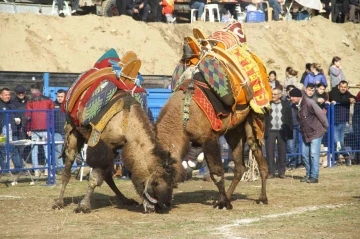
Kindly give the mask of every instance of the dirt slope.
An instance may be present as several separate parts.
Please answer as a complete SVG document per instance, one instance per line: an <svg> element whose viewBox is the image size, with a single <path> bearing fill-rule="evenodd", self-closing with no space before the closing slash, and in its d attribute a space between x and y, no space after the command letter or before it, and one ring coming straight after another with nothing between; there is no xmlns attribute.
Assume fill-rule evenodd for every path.
<svg viewBox="0 0 360 239"><path fill-rule="evenodd" d="M0 14L0 70L15 71L81 72L90 68L103 52L113 46L121 55L129 50L135 51L143 63L141 72L145 74L171 74L181 54L182 48L182 38L187 35L191 35L191 31L194 26L202 28L207 34L223 27L225 23L211 23L181 24L169 25L161 23L147 23L137 22L126 16L110 18L99 17L92 15L77 17L68 17L64 19L54 16L42 16L31 14ZM333 56L338 55L343 58L343 67L347 78L353 83L360 83L360 70L359 66L360 58L360 25L351 23L341 24L333 24L320 16L309 21L277 22L244 24L250 48L262 58L269 70L276 70L279 75L279 80L283 79L285 68L289 65L302 72L306 62L319 62L326 71Z"/></svg>

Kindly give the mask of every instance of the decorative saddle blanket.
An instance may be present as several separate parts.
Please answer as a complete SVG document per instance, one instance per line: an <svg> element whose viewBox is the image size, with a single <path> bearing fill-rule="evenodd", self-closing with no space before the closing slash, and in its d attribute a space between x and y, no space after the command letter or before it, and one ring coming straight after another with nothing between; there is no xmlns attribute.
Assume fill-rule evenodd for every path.
<svg viewBox="0 0 360 239"><path fill-rule="evenodd" d="M63 105L64 111L69 113L71 118L75 125L80 126L85 126L90 124L90 123L110 101L118 90L120 90L132 93L135 98L139 100L143 107L146 107L146 91L138 85L142 80L142 76L138 73L141 66L141 62L133 52L127 52L121 60L114 49L110 49L95 63L94 67L81 75L77 79L68 90L65 101Z"/></svg>
<svg viewBox="0 0 360 239"><path fill-rule="evenodd" d="M190 47L184 47L184 51L186 50L191 52L185 52L182 59L174 71L172 82L173 87L181 85L181 81L185 79L184 75L187 67L195 66L203 75L209 86L225 105L231 105L234 111L237 105L250 104L251 108L256 112L262 114L269 105L271 98L271 89L268 83L266 69L258 57L247 49L247 44L246 37L243 31L241 23L235 21L231 23L223 29L214 33L207 37L198 29L193 29L194 37L186 37L183 42Z"/></svg>

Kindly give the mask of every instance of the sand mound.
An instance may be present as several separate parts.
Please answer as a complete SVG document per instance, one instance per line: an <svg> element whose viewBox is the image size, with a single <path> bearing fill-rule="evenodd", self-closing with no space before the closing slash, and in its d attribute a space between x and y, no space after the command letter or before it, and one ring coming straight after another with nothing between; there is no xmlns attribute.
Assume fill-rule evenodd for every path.
<svg viewBox="0 0 360 239"><path fill-rule="evenodd" d="M143 63L141 70L142 74L172 74L174 68L181 55L183 37L191 34L194 26L202 29L208 34L223 27L225 23L211 23L181 24L170 25L162 23L149 23L137 22L126 16L107 18L90 15L78 17L68 17L64 19L54 16L42 16L31 14L0 14L1 35L0 40L0 70L9 71L74 72L81 72L90 68L102 53L110 48L115 48L120 55L130 50L136 52ZM334 24L321 17L316 17L309 21L276 22L244 24L250 48L262 58L268 69L277 71L280 81L284 76L285 67L291 66L302 72L306 62L317 62L321 64L326 72L333 56L337 55L343 58L343 67L347 78L353 83L360 83L359 77L360 73L359 63L360 59L360 25L351 23L341 24Z"/></svg>

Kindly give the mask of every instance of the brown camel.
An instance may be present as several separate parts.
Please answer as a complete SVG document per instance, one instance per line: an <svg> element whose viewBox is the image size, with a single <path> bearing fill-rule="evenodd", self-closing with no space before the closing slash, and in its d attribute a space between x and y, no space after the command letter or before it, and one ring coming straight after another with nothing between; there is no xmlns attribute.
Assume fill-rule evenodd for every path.
<svg viewBox="0 0 360 239"><path fill-rule="evenodd" d="M78 89L85 88L88 80L97 79L90 74L97 76L105 71L106 82L100 81L102 89L110 84L112 78L116 84L118 79L112 70L105 67L104 69L93 68L93 73L84 73L88 75L81 84L77 84L75 88L70 88L65 109L67 116L67 122L65 126L65 135L63 156L65 160L65 168L62 178L62 184L59 198L55 200L54 208L64 208L64 192L71 175L71 168L76 156L85 143L88 144L86 155L87 164L93 168L85 196L79 204L75 212L90 212L91 208L90 202L91 196L96 186L100 186L105 181L118 197L123 205L138 205L136 201L128 198L121 193L114 183L112 175L114 160L118 149L121 149L122 158L125 166L131 173L131 179L137 192L143 199L144 212L160 211L162 208L170 206L172 199L174 167L169 152L164 151L155 138L155 132L147 115L139 103L133 96L133 91L118 90L104 108L100 110L95 118L90 121L91 123L85 126L76 122L76 120L81 121L82 117L75 117L70 113L71 97L77 96ZM136 69L133 61L129 60L132 69ZM84 115L85 110L77 110L76 112ZM80 99L86 98L86 91L84 91ZM132 85L124 80L119 79L128 86ZM123 66L122 73L126 72L126 66ZM114 52L112 58L118 58ZM116 63L117 70L121 65ZM107 58L106 61L103 65L107 66ZM92 99L96 98L93 94Z"/></svg>
<svg viewBox="0 0 360 239"><path fill-rule="evenodd" d="M252 150L258 164L262 183L261 193L257 202L268 203L266 192L266 183L268 172L267 164L263 156L261 148L263 142L262 135L264 123L264 114L268 105L260 110L252 105L255 97L254 91L255 87L249 84L249 74L245 72L239 62L235 62L230 50L236 49L239 58L246 56L249 63L246 67L252 66L253 72L258 73L256 89L263 88L262 99L270 100L269 87L266 77L266 70L258 58L238 44L226 52L226 39L224 34L228 34L231 40L235 39L232 32L218 31L207 40L198 29L194 29L194 36L199 39L189 37L185 38L184 53L183 57L174 73L175 82L173 84L175 91L161 111L157 123L157 138L163 147L171 152L171 156L176 159L176 181L181 181L184 174L181 163L189 145L189 141L202 146L206 161L210 171L210 176L217 187L220 195L218 200L214 202L214 207L232 209L230 198L245 171L244 156L244 144L247 143ZM204 106L194 99L196 92L206 92L200 89L206 89L208 93L215 86L209 83L216 81L221 83L223 79L211 78L218 72L212 71L218 59L222 62L217 66L219 70L224 64L227 71L221 75L232 79L232 91L221 98L217 94L217 99L222 102L223 107L228 109L229 113L218 116L218 128L214 129L214 125L204 111ZM235 166L233 180L228 190L225 190L224 171L219 144L219 138L223 134L232 151ZM235 28L237 32L241 28L241 24L236 23ZM202 62L209 63L210 67L202 71L206 66ZM217 41L216 34L221 35L221 41ZM179 69L187 69L182 73L178 75ZM225 50L218 48L222 43ZM201 42L198 47L197 39ZM242 60L241 64L248 62ZM243 34L236 35L244 37ZM243 43L244 38L239 41ZM207 74L209 79L205 79ZM219 87L216 91L220 92Z"/></svg>

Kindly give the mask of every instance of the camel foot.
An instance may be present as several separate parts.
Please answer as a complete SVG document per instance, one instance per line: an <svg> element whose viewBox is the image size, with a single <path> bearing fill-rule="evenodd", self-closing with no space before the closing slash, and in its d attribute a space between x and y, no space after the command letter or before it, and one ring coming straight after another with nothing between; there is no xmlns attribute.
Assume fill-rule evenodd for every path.
<svg viewBox="0 0 360 239"><path fill-rule="evenodd" d="M121 203L126 206L138 206L139 204L138 202L132 199L124 199L126 200L122 200Z"/></svg>
<svg viewBox="0 0 360 239"><path fill-rule="evenodd" d="M84 203L85 202L80 202L80 203L76 209L73 211L76 213L89 213L91 212L91 208L90 204Z"/></svg>
<svg viewBox="0 0 360 239"><path fill-rule="evenodd" d="M268 201L267 197L260 197L257 201L256 199L256 204L264 203L262 204L268 204Z"/></svg>
<svg viewBox="0 0 360 239"><path fill-rule="evenodd" d="M59 209L59 210L64 208L64 201L59 199L55 199L54 202L55 200L54 206L53 204L52 209Z"/></svg>
<svg viewBox="0 0 360 239"><path fill-rule="evenodd" d="M230 200L226 199L221 199L219 200L214 202L213 204L213 208L217 208L220 209L227 208L225 209L229 210L233 209L233 207L231 203L230 204Z"/></svg>

